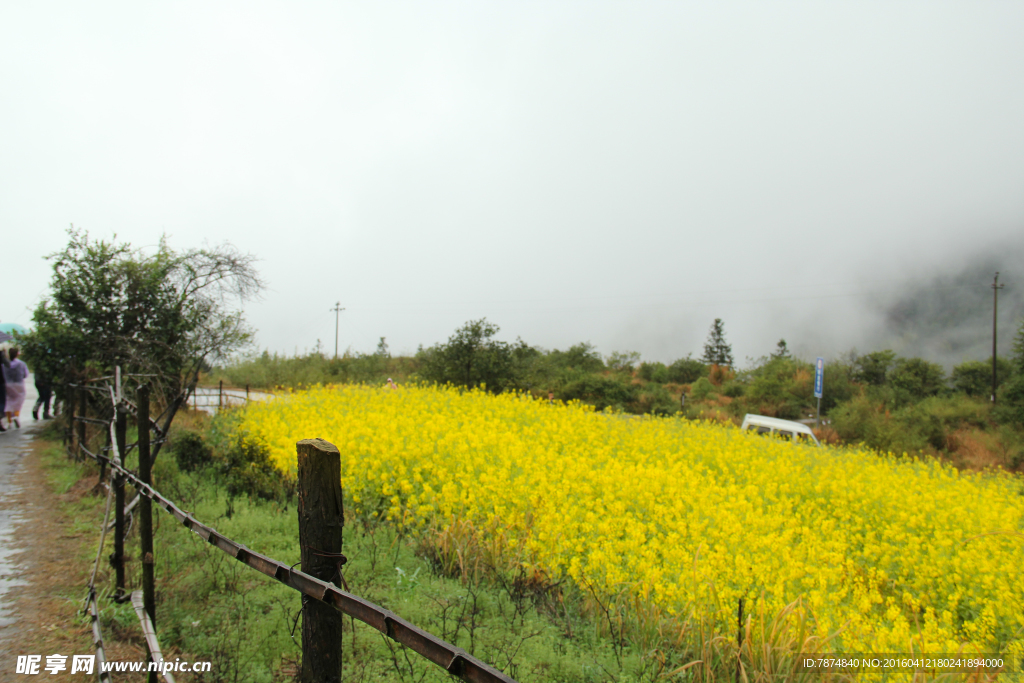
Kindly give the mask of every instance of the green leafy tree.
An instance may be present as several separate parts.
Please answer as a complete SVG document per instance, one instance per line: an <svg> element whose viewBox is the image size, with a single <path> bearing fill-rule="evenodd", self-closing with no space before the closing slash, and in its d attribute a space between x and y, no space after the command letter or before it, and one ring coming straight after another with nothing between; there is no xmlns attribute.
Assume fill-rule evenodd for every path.
<svg viewBox="0 0 1024 683"><path fill-rule="evenodd" d="M554 365L561 369L573 370L585 372L599 372L605 368L602 358L593 345L587 342L583 342L572 346L565 351L554 350L549 353L549 358Z"/></svg>
<svg viewBox="0 0 1024 683"><path fill-rule="evenodd" d="M162 238L155 252L147 253L118 241L91 240L85 231L70 230L66 249L49 256L53 270L49 294L37 307L33 315L34 329L20 340L28 361L59 384L108 373L117 365L127 372L156 375L156 383L170 395L177 392L185 378L204 363L222 358L247 344L253 335L240 313L228 304L256 297L264 284L254 268L255 258L226 244L215 248L175 251Z"/></svg>
<svg viewBox="0 0 1024 683"><path fill-rule="evenodd" d="M708 373L708 368L704 363L688 355L684 358L678 359L668 366L668 381L681 384L690 384L697 381L700 377L706 377Z"/></svg>
<svg viewBox="0 0 1024 683"><path fill-rule="evenodd" d="M854 378L871 386L883 386L887 383L890 372L896 364L896 353L890 350L885 350L871 353L855 358L853 362L854 372Z"/></svg>
<svg viewBox="0 0 1024 683"><path fill-rule="evenodd" d="M1015 373L1024 375L1024 319L1022 319L1013 343L1013 369Z"/></svg>
<svg viewBox="0 0 1024 683"><path fill-rule="evenodd" d="M639 376L643 379L650 382L663 383L670 381L668 368L664 363L658 362L642 362L639 368Z"/></svg>
<svg viewBox="0 0 1024 683"><path fill-rule="evenodd" d="M899 359L890 374L889 382L896 391L903 392L912 399L918 400L939 394L945 387L945 374L941 365L929 362L919 358L911 358L907 359Z"/></svg>
<svg viewBox="0 0 1024 683"><path fill-rule="evenodd" d="M515 387L517 383L515 350L510 344L492 339L500 328L484 319L468 322L451 336L446 344L435 346L423 353L421 375L425 380L471 388L486 386L487 390L497 393Z"/></svg>
<svg viewBox="0 0 1024 683"><path fill-rule="evenodd" d="M615 377L580 373L557 390L556 394L560 400L577 400L594 405L597 410L603 410L607 408L618 410L628 411L634 408L633 404L639 398L639 387Z"/></svg>
<svg viewBox="0 0 1024 683"><path fill-rule="evenodd" d="M722 366L732 366L734 361L731 346L726 342L724 330L724 325L722 319L716 318L709 332L709 335L704 347L704 354L701 360L708 365L715 364Z"/></svg>
<svg viewBox="0 0 1024 683"><path fill-rule="evenodd" d="M614 352L605 360L605 365L610 369L617 372L631 373L640 360L641 356L640 352Z"/></svg>
<svg viewBox="0 0 1024 683"><path fill-rule="evenodd" d="M967 361L954 367L951 376L952 385L954 390L969 396L990 397L992 389L992 365L990 361ZM997 390L1011 375L1013 368L1013 363L1005 358L997 358Z"/></svg>
<svg viewBox="0 0 1024 683"><path fill-rule="evenodd" d="M997 407L1002 420L1024 426L1024 320L1022 320L1014 340L1013 349L1014 353L1011 364L1011 374L1000 390Z"/></svg>

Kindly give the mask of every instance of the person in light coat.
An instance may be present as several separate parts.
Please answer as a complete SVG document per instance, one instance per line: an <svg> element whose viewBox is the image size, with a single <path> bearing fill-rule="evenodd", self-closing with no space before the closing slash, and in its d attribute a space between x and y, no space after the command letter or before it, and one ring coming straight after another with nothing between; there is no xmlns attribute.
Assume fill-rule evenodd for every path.
<svg viewBox="0 0 1024 683"><path fill-rule="evenodd" d="M20 428L19 416L26 396L26 388L25 381L29 373L26 364L18 358L19 352L18 348L12 348L9 353L10 357L9 364L4 365L3 372L6 383L6 403L4 410L8 421L7 428L13 426Z"/></svg>

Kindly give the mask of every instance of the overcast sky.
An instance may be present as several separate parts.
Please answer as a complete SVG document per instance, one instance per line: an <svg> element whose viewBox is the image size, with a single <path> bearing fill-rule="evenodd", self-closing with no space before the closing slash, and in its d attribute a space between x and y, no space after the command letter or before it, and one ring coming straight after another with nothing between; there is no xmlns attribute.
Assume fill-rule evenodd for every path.
<svg viewBox="0 0 1024 683"><path fill-rule="evenodd" d="M262 348L289 353L335 344L335 302L341 302L340 347L369 353L383 335L395 353L442 341L466 320L485 317L502 327L500 337L555 349L590 340L604 354L632 349L659 361L700 352L713 318L721 317L738 358L764 356L782 336L805 356L830 355L877 340L878 301L939 272L956 272L977 253L1000 254L1024 236L1024 3L1020 2L587 2L279 2L0 2L0 221L4 244L0 321L25 323L49 285L50 269L43 257L63 247L69 223L100 239L116 235L138 246L154 245L165 232L174 248L229 242L258 257L269 289L245 308ZM1001 277L1010 291L1024 280L1024 264L1015 260ZM980 307L992 305L984 280L976 290Z"/></svg>

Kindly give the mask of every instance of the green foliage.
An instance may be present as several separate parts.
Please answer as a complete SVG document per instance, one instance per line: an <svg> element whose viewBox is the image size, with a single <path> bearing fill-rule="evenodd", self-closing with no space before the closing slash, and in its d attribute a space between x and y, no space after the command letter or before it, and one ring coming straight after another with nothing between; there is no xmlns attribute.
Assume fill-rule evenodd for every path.
<svg viewBox="0 0 1024 683"><path fill-rule="evenodd" d="M835 360L825 363L823 381L823 395L821 401L821 408L822 414L829 414L832 409L838 405L853 398L858 392L857 386L854 379L855 370L852 366L840 360Z"/></svg>
<svg viewBox="0 0 1024 683"><path fill-rule="evenodd" d="M254 257L240 254L231 246L176 252L162 239L155 253L148 255L126 243L91 241L86 233L71 230L67 248L48 257L53 265L49 296L40 303L33 314L35 329L20 339L27 361L59 385L93 375L110 373L116 364L126 372L157 375L166 395L176 394L185 375L207 358L218 358L246 344L252 336L239 311L228 310L227 300L243 301L256 295L263 285L253 267Z"/></svg>
<svg viewBox="0 0 1024 683"><path fill-rule="evenodd" d="M992 362L988 361L966 361L954 367L951 376L951 380L954 391L977 397L990 397L992 392ZM1001 357L997 359L996 370L997 390L1007 379L1013 371L1013 364L1010 360Z"/></svg>
<svg viewBox="0 0 1024 683"><path fill-rule="evenodd" d="M775 350L771 355L771 359L791 359L792 355L789 350L785 339L780 339Z"/></svg>
<svg viewBox="0 0 1024 683"><path fill-rule="evenodd" d="M670 381L669 376L669 369L664 363L658 362L643 362L640 366L638 375L643 379L649 382L655 382L661 384Z"/></svg>
<svg viewBox="0 0 1024 683"><path fill-rule="evenodd" d="M1018 374L1024 374L1024 319L1022 319L1019 324L1018 330L1015 336L1013 344L1013 358L1014 372Z"/></svg>
<svg viewBox="0 0 1024 683"><path fill-rule="evenodd" d="M745 406L752 412L771 415L785 419L797 419L813 399L812 368L809 364L781 355L773 355L761 365L746 373L749 384L745 393Z"/></svg>
<svg viewBox="0 0 1024 683"><path fill-rule="evenodd" d="M861 442L870 447L878 450L897 453L915 453L929 445L926 435L919 433L916 425L907 425L897 419L881 405L864 395L860 395L834 409L830 414L832 425L841 438L852 443Z"/></svg>
<svg viewBox="0 0 1024 683"><path fill-rule="evenodd" d="M346 352L345 356L335 359L325 357L318 349L308 354L291 357L265 351L258 355L250 356L227 366L216 368L207 380L215 384L218 379L223 379L229 386L271 389L279 387L294 387L334 383L356 383L383 384L389 376L398 381L405 381L419 369L418 358L384 356L378 353L364 354Z"/></svg>
<svg viewBox="0 0 1024 683"><path fill-rule="evenodd" d="M731 346L726 342L724 330L724 325L722 319L716 318L709 332L708 338L705 344L703 356L701 360L706 364L710 365L714 364L731 367L734 364Z"/></svg>
<svg viewBox="0 0 1024 683"><path fill-rule="evenodd" d="M201 434L190 430L172 430L173 441L168 446L173 453L179 469L184 472L190 472L210 466L212 459L212 451Z"/></svg>
<svg viewBox="0 0 1024 683"><path fill-rule="evenodd" d="M577 400L594 405L597 410L602 410L610 408L626 412L639 396L639 387L616 378L586 373L578 373L566 382L560 389L556 390L556 397L564 401Z"/></svg>
<svg viewBox="0 0 1024 683"><path fill-rule="evenodd" d="M732 398L738 398L744 396L746 392L746 386L741 382L734 380L730 380L722 385L722 394Z"/></svg>
<svg viewBox="0 0 1024 683"><path fill-rule="evenodd" d="M922 450L941 451L947 447L949 436L959 428L967 426L985 429L989 426L990 407L987 402L962 395L935 396L895 409L886 409L884 405L866 394L862 394L841 405L830 414L834 427L842 439L852 442L862 442L873 448L884 451L915 453Z"/></svg>
<svg viewBox="0 0 1024 683"><path fill-rule="evenodd" d="M702 362L688 355L684 358L678 359L668 366L668 381L681 384L690 384L697 381L700 377L707 377L708 373L708 366Z"/></svg>
<svg viewBox="0 0 1024 683"><path fill-rule="evenodd" d="M215 478L228 494L229 510L233 498L241 496L272 501L287 502L294 493L293 483L286 478L272 465L266 449L250 442L241 442L233 436L239 415L227 410L214 418L212 427L204 434L188 429L172 428L169 446L179 470L183 472L198 472Z"/></svg>
<svg viewBox="0 0 1024 683"><path fill-rule="evenodd" d="M553 365L562 370L570 370L582 372L599 372L605 369L604 361L593 345L587 342L574 345L565 351L553 350L547 355Z"/></svg>
<svg viewBox="0 0 1024 683"><path fill-rule="evenodd" d="M451 384L471 388L486 386L487 390L497 393L518 386L513 347L507 343L491 339L501 328L483 319L468 322L451 336L446 344L436 346L421 354L421 376L428 381Z"/></svg>
<svg viewBox="0 0 1024 683"><path fill-rule="evenodd" d="M884 350L870 353L854 359L854 380L873 386L884 386L887 382L890 370L895 366L896 354L890 350Z"/></svg>
<svg viewBox="0 0 1024 683"><path fill-rule="evenodd" d="M631 407L631 412L664 416L674 415L679 412L680 408L679 400L660 384L651 384L646 386L641 390L634 406Z"/></svg>
<svg viewBox="0 0 1024 683"><path fill-rule="evenodd" d="M997 405L996 416L999 421L1004 423L1024 426L1024 374L1014 374L1001 388L997 397L998 401Z"/></svg>
<svg viewBox="0 0 1024 683"><path fill-rule="evenodd" d="M613 352L605 361L606 367L615 372L631 373L639 362L641 355L639 352Z"/></svg>
<svg viewBox="0 0 1024 683"><path fill-rule="evenodd" d="M913 399L917 400L936 395L945 389L945 374L941 365L918 358L903 359L899 358L889 376L889 382L896 391Z"/></svg>
<svg viewBox="0 0 1024 683"><path fill-rule="evenodd" d="M715 392L715 388L708 378L702 376L691 385L690 394L691 397L696 400L705 400L712 394Z"/></svg>

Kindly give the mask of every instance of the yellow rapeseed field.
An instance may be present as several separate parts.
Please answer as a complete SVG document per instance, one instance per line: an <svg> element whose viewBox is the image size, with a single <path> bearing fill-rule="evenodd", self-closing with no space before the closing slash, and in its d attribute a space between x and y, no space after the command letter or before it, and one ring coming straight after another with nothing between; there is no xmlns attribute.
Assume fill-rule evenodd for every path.
<svg viewBox="0 0 1024 683"><path fill-rule="evenodd" d="M518 552L552 577L566 577L611 596L629 590L682 617L696 609L710 610L732 624L740 597L776 612L800 597L811 610L820 635L841 630L837 645L847 652L957 652L964 643L971 652L1021 652L1024 645L1024 479L1001 473L967 474L933 460L806 446L757 436L731 427L673 419L635 419L597 414L584 405L553 405L522 395L496 395L448 388L406 387L394 390L355 386L317 387L248 407L242 419L240 437L265 445L282 472L295 473L297 440L318 437L336 444L342 453L343 487L359 507L384 510L398 525L442 527L457 519L485 529L503 529L510 554Z"/></svg>

